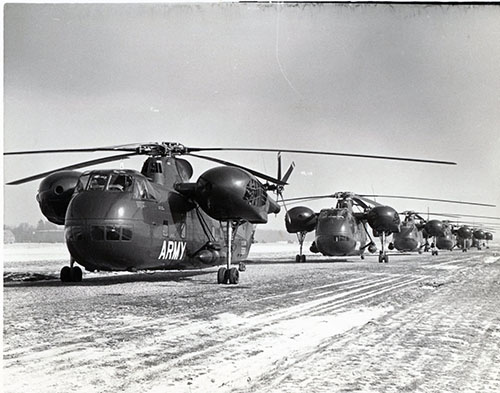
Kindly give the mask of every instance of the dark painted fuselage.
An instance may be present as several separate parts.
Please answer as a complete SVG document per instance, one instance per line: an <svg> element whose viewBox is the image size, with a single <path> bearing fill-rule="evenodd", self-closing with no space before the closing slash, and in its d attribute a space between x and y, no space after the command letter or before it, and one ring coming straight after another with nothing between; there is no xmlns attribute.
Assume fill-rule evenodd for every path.
<svg viewBox="0 0 500 393"><path fill-rule="evenodd" d="M399 233L393 233L393 239L394 247L398 250L403 252L412 251L419 251L424 244L422 230L419 230L414 220L410 219L404 221L401 226Z"/></svg>
<svg viewBox="0 0 500 393"><path fill-rule="evenodd" d="M148 159L142 173L129 170L90 171L83 174L66 212L65 225L66 243L72 257L80 264L89 270L186 269L216 265L226 260L227 249L225 239L226 224L210 217L195 203L174 189L174 183L185 181L190 175L172 159L167 157L159 159ZM255 226L246 222L240 225L233 242L233 261L240 261L247 257L252 240ZM98 185L99 180L107 185ZM157 170L161 166L161 173Z"/></svg>
<svg viewBox="0 0 500 393"><path fill-rule="evenodd" d="M340 256L359 255L364 252L364 247L367 243L367 235L362 222L356 219L349 208L336 208L334 209L324 209L319 212L315 233L315 239L314 243L316 250L326 256Z"/></svg>
<svg viewBox="0 0 500 393"><path fill-rule="evenodd" d="M437 236L436 239L436 246L438 249L445 250L452 250L456 243L455 235L452 232L452 230L450 226L446 225L443 228L443 232L441 236Z"/></svg>

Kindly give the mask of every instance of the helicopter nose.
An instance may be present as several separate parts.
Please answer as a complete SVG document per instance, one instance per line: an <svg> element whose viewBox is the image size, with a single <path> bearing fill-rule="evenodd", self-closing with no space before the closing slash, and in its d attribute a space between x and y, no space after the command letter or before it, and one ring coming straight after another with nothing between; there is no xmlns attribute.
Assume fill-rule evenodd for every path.
<svg viewBox="0 0 500 393"><path fill-rule="evenodd" d="M353 238L351 231L346 220L335 218L325 218L319 221L316 233L316 240L315 238L316 245L319 251L326 255L336 256L341 255L347 255L355 250L356 242Z"/></svg>
<svg viewBox="0 0 500 393"><path fill-rule="evenodd" d="M132 201L130 195L126 194L118 194L98 192L84 192L74 196L68 207L66 215L66 220L81 219L125 219L134 217L136 215L138 208L137 204Z"/></svg>
<svg viewBox="0 0 500 393"><path fill-rule="evenodd" d="M331 235L323 235L317 236L315 240L318 250L324 254L333 256L346 255L350 254L354 249L355 251L356 241L349 237L344 235L337 235L333 234Z"/></svg>

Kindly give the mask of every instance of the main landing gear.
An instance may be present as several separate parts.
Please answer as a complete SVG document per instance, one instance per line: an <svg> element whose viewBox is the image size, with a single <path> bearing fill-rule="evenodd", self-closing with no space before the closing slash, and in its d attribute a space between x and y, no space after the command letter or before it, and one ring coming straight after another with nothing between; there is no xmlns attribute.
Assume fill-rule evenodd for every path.
<svg viewBox="0 0 500 393"><path fill-rule="evenodd" d="M228 221L226 224L227 231L226 232L226 238L227 250L226 259L227 263L226 267L220 267L218 271L217 278L218 284L238 284L239 280L239 272L246 269L244 264L240 262L239 269L231 266L232 256L233 227L232 222ZM238 225L237 223L234 235L236 235Z"/></svg>
<svg viewBox="0 0 500 393"><path fill-rule="evenodd" d="M303 255L303 244L305 240L307 232L299 232L298 231L297 236L299 243L299 254L296 255L296 257L295 261L298 262L306 262L306 257L307 256Z"/></svg>
<svg viewBox="0 0 500 393"><path fill-rule="evenodd" d="M60 280L63 282L81 282L82 280L82 276L83 276L81 268L78 266L74 266L75 261L72 257L70 260L70 266L65 266L61 269L60 276Z"/></svg>
<svg viewBox="0 0 500 393"><path fill-rule="evenodd" d="M379 263L384 263L382 262L388 263L389 261L389 257L386 253L385 248L385 239L386 235L385 232L382 232L381 237L381 250L379 253L379 260L378 258Z"/></svg>

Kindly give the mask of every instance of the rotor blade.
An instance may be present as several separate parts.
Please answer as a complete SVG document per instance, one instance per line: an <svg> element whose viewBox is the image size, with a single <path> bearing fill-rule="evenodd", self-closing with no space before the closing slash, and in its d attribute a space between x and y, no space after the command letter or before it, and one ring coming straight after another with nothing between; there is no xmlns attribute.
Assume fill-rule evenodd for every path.
<svg viewBox="0 0 500 393"><path fill-rule="evenodd" d="M40 150L28 151L20 151L4 152L3 155L21 155L36 154L59 153L65 153L88 152L111 151L124 151L135 152L139 144L131 144L129 145L122 145L102 147L86 148L57 149Z"/></svg>
<svg viewBox="0 0 500 393"><path fill-rule="evenodd" d="M441 213L435 213L431 212L428 214L433 215L434 215L458 218L463 217L477 218L486 219L500 219L500 217L485 216L477 215L472 215L456 213L457 214ZM423 214L425 213L421 213L419 214Z"/></svg>
<svg viewBox="0 0 500 393"><path fill-rule="evenodd" d="M307 196L303 197L287 198L282 201L286 202L303 201L320 199L329 198L336 198L334 194L327 194L329 195L325 195Z"/></svg>
<svg viewBox="0 0 500 393"><path fill-rule="evenodd" d="M191 156L211 161L216 162L221 164L238 168L246 171L256 176L273 183L280 185L287 185L287 183L277 179L249 168L237 164L222 160L211 157L208 157L190 153L186 153Z"/></svg>
<svg viewBox="0 0 500 393"><path fill-rule="evenodd" d="M391 195L379 195L367 194L363 194L359 196L368 197L378 197L385 198L406 199L415 200L432 201L450 203L461 204L481 206L492 207L496 207L496 205L480 203L472 202L457 201L453 200L440 199L420 197L397 196Z"/></svg>
<svg viewBox="0 0 500 393"><path fill-rule="evenodd" d="M354 194L353 199L360 201L362 201L366 206L366 204L376 206L380 206L381 204L377 202L364 197L365 196L355 195ZM364 207L365 208L369 206Z"/></svg>
<svg viewBox="0 0 500 393"><path fill-rule="evenodd" d="M102 158L78 163L41 173L28 177L6 183L8 185L17 185L36 180L47 176L55 172L82 168L89 166L110 162L117 161L123 159L128 159L132 154L124 154Z"/></svg>
<svg viewBox="0 0 500 393"><path fill-rule="evenodd" d="M281 180L281 178L279 179L286 183L292 173L295 167L295 163L293 161L285 174Z"/></svg>
<svg viewBox="0 0 500 393"><path fill-rule="evenodd" d="M291 149L278 149L256 148L239 148L205 147L186 147L186 152L211 151L244 151L267 152L280 152L304 154L322 155L339 156L348 157L365 158L391 160L404 161L427 163L450 165L457 165L456 162L445 161L403 157L385 156L361 154L346 153L322 151L301 150Z"/></svg>

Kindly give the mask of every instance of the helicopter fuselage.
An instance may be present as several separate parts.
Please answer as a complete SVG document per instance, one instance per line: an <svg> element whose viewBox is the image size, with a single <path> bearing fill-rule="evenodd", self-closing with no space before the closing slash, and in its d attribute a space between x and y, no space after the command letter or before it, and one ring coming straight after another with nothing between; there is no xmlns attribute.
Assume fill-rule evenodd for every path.
<svg viewBox="0 0 500 393"><path fill-rule="evenodd" d="M336 208L334 209L324 209L320 211L317 221L314 244L318 252L326 256L342 256L359 255L364 252L364 247L367 242L367 235L362 222L356 219L349 208Z"/></svg>
<svg viewBox="0 0 500 393"><path fill-rule="evenodd" d="M194 203L168 186L151 182L140 172L128 170L88 171L82 175L67 209L65 221L65 236L67 246L74 260L89 270L127 270L132 271L144 269L181 269L198 268L220 264L226 258L227 252L225 237L226 226L221 222L210 217ZM246 222L241 224L233 241L233 262L247 258L255 226Z"/></svg>
<svg viewBox="0 0 500 393"><path fill-rule="evenodd" d="M423 235L421 229L420 231L414 221L404 221L401 225L400 232L393 233L393 243L395 248L399 251L405 252L410 251L416 251L420 250L424 243Z"/></svg>

